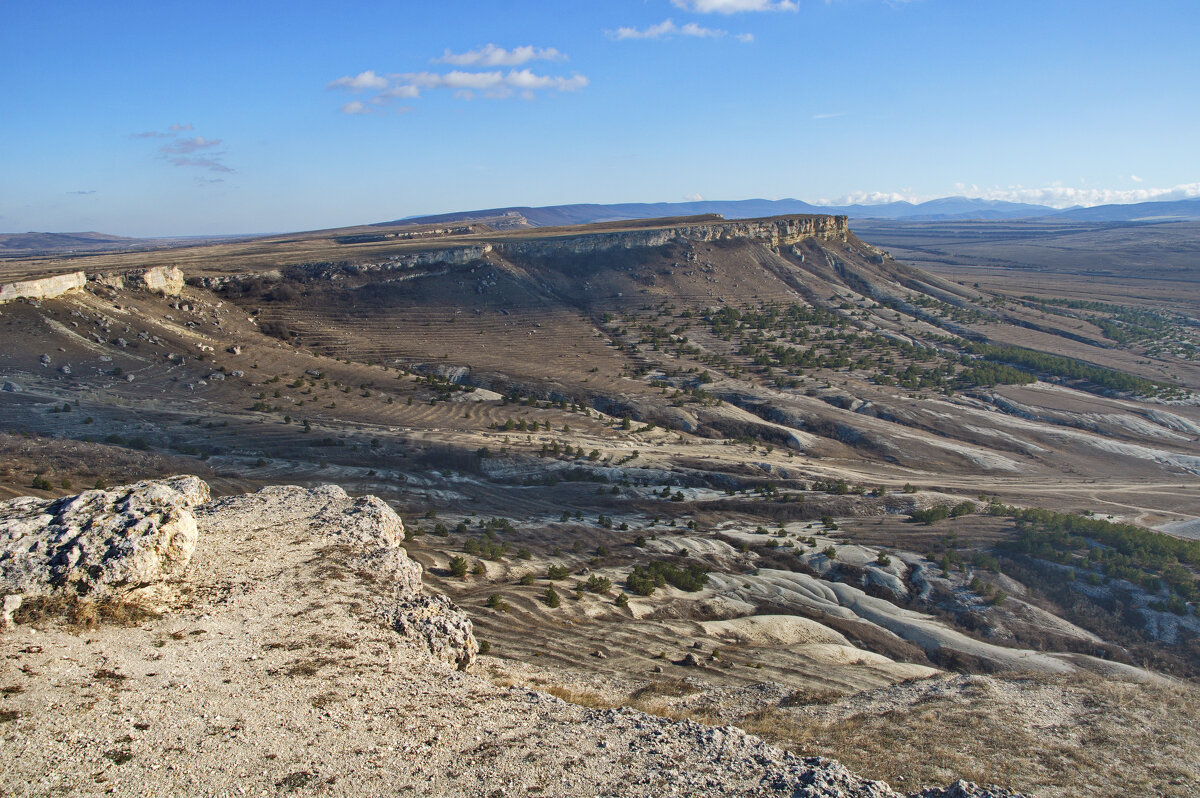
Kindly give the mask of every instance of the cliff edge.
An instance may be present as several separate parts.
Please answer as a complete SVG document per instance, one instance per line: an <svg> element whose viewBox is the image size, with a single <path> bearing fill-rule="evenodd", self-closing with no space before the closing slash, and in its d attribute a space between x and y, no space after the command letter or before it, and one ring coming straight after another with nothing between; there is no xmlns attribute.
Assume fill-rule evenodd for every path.
<svg viewBox="0 0 1200 798"><path fill-rule="evenodd" d="M138 571L140 587L153 586L155 612L127 625L102 624L81 630L31 610L46 603L32 600L11 612L16 623L0 636L0 793L16 795L274 794L381 795L658 795L897 796L885 783L860 779L834 761L788 754L734 727L714 728L625 710L591 710L521 687L503 688L465 671L477 653L469 621L447 601L421 593L420 568L402 551L403 524L392 510L375 497L350 498L339 487L273 487L248 495L201 502L208 486L191 476L87 493L51 502L21 499L0 506L0 560L5 594L44 598L68 591L84 602L93 594L115 596L135 580L98 574L85 563L113 564L152 550L164 527L196 529L190 557L158 572ZM1004 796L1012 793L961 783L912 796ZM78 551L71 568L63 569L62 551ZM35 579L37 563L50 564L41 583ZM61 579L81 562L79 578ZM21 559L32 547L47 556Z"/></svg>

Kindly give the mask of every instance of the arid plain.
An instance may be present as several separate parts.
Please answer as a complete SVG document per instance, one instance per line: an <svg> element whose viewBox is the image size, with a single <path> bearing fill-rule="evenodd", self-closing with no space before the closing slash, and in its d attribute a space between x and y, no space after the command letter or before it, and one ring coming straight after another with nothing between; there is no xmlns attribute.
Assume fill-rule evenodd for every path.
<svg viewBox="0 0 1200 798"><path fill-rule="evenodd" d="M1193 794L1200 781L1195 679L1200 676L1200 315L1195 227L1097 225L1048 229L869 223L813 215L737 221L692 217L557 228L529 227L511 216L442 225L396 224L123 253L30 256L0 260L0 283L84 272L83 288L0 304L0 497L56 496L168 474L196 473L221 497L275 485L338 485L353 496L378 495L404 518L407 555L423 566L425 587L465 609L484 651L472 669L497 685L531 687L592 708L631 706L659 715L740 726L800 755L826 755L898 789L962 777L1043 794ZM6 707L20 716L28 696L15 661L5 669ZM1069 234L1071 259L1046 254ZM167 622L209 611L194 601Z"/></svg>

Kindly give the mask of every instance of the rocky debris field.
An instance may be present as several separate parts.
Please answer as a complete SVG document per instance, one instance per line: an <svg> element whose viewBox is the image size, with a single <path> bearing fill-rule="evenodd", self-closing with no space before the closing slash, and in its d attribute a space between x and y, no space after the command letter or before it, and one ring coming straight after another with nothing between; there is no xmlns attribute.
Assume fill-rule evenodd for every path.
<svg viewBox="0 0 1200 798"><path fill-rule="evenodd" d="M0 636L0 759L0 791L13 795L75 794L164 795L188 794L671 795L894 796L887 784L860 779L832 759L796 757L732 726L716 728L642 714L631 709L588 709L524 687L500 687L468 671L476 651L469 621L449 603L420 594L420 568L402 552L403 525L395 513L373 497L353 499L334 486L311 489L280 487L189 507L197 532L187 574L164 570L159 595L171 595L171 611L130 624L72 628L51 617L32 618L15 611L17 625ZM7 542L18 518L22 542L62 540L64 530L88 527L66 507L96 506L110 562L137 557L145 528L133 516L139 512L158 524L165 505L201 496L204 483L193 479L152 482L58 501L53 509L21 500L2 506ZM27 560L18 580L5 574L4 591L56 591L52 566L37 587ZM961 783L911 794L926 796L1001 796L1013 793ZM118 507L121 524L109 523ZM93 551L80 543L81 559Z"/></svg>

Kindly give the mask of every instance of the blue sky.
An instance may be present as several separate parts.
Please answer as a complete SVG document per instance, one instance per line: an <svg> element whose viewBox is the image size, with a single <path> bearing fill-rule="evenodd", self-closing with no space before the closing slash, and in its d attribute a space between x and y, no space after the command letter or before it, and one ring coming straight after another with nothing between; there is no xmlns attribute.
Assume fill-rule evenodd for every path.
<svg viewBox="0 0 1200 798"><path fill-rule="evenodd" d="M383 2L71 2L3 0L0 14L0 231L93 230L126 235L177 235L301 230L389 220L409 215L512 205L792 197L817 202L919 200L956 194L1067 205L1200 195L1200 4L1194 0L619 0Z"/></svg>

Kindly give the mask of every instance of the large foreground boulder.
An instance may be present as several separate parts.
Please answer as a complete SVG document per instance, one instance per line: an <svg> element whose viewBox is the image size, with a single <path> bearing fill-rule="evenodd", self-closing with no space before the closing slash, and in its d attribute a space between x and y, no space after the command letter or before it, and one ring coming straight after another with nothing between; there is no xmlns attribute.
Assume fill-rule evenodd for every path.
<svg viewBox="0 0 1200 798"><path fill-rule="evenodd" d="M209 500L209 486L195 476L182 476L161 480L140 482L108 490L92 490L73 496L52 500L24 497L0 504L0 593L38 596L64 592L91 599L118 598L154 612L164 610L170 598L170 584L184 575L197 543L197 522L192 508Z"/></svg>

